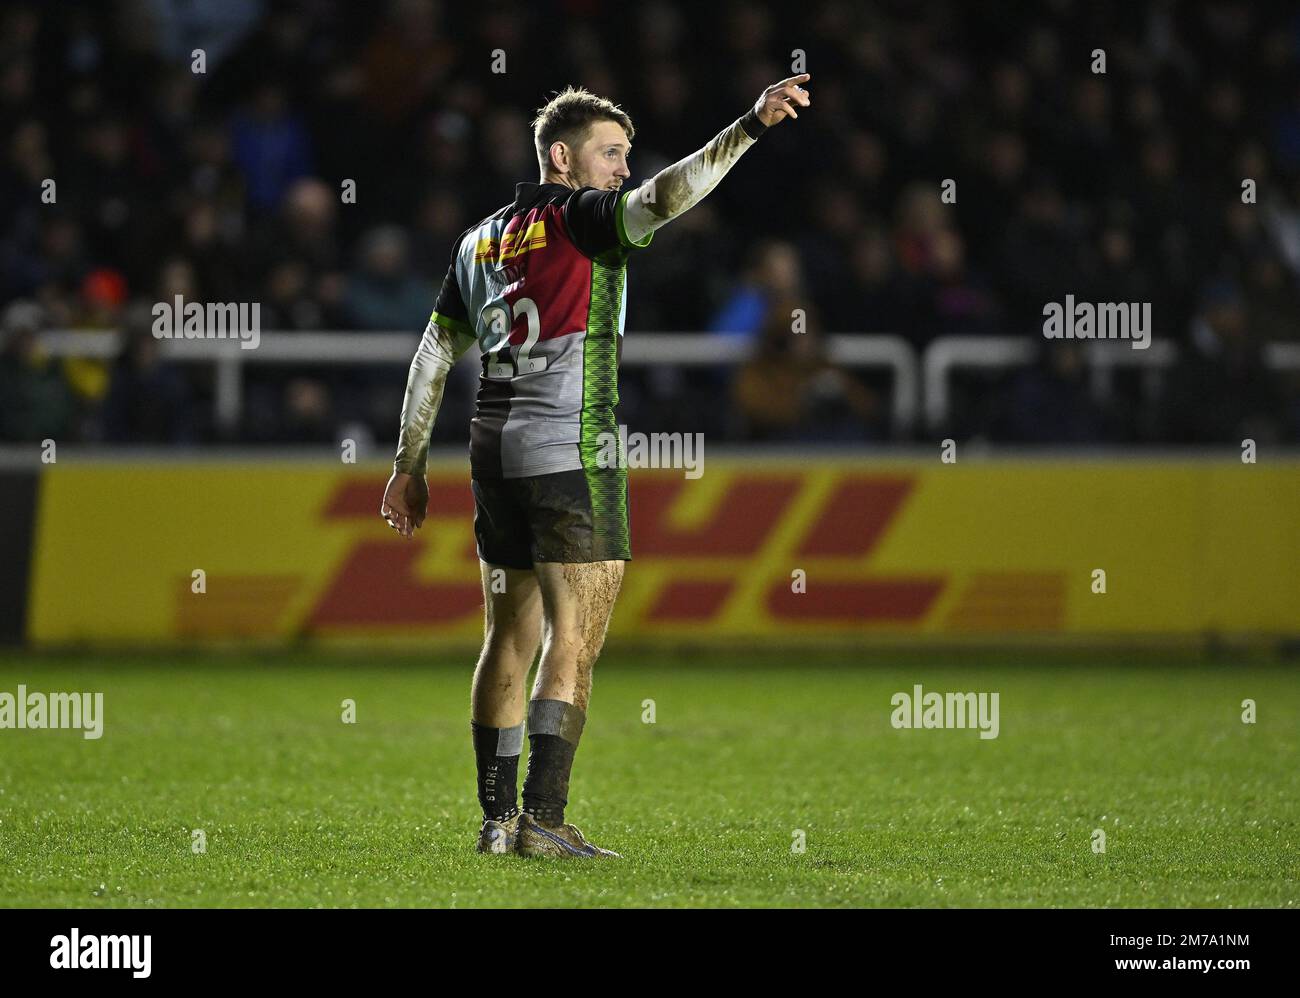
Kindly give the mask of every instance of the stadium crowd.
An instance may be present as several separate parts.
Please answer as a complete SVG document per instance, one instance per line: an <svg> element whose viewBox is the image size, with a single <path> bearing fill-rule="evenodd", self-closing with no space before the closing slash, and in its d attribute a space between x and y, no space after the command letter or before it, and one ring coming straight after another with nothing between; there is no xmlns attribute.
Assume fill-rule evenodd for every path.
<svg viewBox="0 0 1300 998"><path fill-rule="evenodd" d="M549 93L576 82L621 104L634 119L633 183L694 150L739 114L803 52L815 102L811 113L770 133L706 200L666 229L630 263L627 331L717 331L753 340L751 359L736 369L624 368L621 420L635 430L697 430L728 440L891 440L887 377L831 365L822 346L828 333L896 332L919 349L942 335L1019 335L1040 345L1037 363L960 382L949 434L1006 443L1157 443L1300 442L1300 381L1264 365L1264 344L1300 339L1300 12L1241 0L996 3L813 2L791 23L775 3L618 5L610 0L468 5L419 0L356 4L325 0L122 0L106 3L9 3L0 22L0 439L189 444L213 441L327 443L349 434L387 449L396 434L405 368L249 367L245 408L237 428L213 423L211 369L162 361L149 329L154 301L260 301L263 330L421 331L459 233L512 198L516 182L538 178L528 122ZM1180 361L1159 378L1124 376L1104 401L1089 391L1085 343L1044 341L1042 307L1071 293L1079 300L1152 303L1153 339L1178 345ZM45 357L36 335L44 328L123 329L127 344L115 362ZM434 441L466 441L476 379L468 368L450 386ZM792 310L805 310L808 333L790 335ZM955 180L955 204L939 198L943 180ZM345 180L355 181L355 204L340 195Z"/></svg>

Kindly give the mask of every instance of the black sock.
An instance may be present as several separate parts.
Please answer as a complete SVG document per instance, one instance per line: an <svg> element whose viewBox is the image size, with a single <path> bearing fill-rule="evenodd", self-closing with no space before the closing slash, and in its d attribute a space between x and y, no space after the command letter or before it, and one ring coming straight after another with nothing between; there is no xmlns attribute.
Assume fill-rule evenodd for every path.
<svg viewBox="0 0 1300 998"><path fill-rule="evenodd" d="M524 724L508 728L497 728L480 725L472 720L471 724L478 774L478 795L485 819L504 821L518 813L516 804L518 763L522 748Z"/></svg>
<svg viewBox="0 0 1300 998"><path fill-rule="evenodd" d="M530 753L523 791L524 810L542 824L554 827L563 823L571 769L585 720L585 712L574 705L556 700L534 700L529 703L528 722Z"/></svg>

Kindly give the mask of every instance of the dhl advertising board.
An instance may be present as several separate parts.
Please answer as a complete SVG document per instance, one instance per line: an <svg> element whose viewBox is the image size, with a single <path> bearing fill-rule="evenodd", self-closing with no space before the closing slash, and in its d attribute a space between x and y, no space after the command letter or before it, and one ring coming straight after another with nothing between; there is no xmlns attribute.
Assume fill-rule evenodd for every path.
<svg viewBox="0 0 1300 998"><path fill-rule="evenodd" d="M698 479L667 471L630 471L631 561L611 626L611 635L650 639L796 641L913 636L939 640L1005 636L1184 636L1300 633L1300 462L1092 460L919 461L714 459ZM258 642L439 639L471 643L482 634L482 595L472 529L472 498L463 461L431 466L429 516L413 540L399 538L377 515L386 466L199 462L59 464L34 473L26 529L11 525L3 545L12 554L6 614L19 639L34 646L247 640ZM7 511L22 522L20 487L11 473Z"/></svg>

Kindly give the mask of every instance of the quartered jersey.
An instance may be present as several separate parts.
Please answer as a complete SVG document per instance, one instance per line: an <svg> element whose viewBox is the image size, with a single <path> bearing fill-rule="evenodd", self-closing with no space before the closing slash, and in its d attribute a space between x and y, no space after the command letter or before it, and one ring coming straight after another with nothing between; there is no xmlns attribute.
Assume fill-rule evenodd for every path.
<svg viewBox="0 0 1300 998"><path fill-rule="evenodd" d="M611 435L617 440L618 367L625 316L626 263L633 250L650 244L652 233L637 245L628 238L623 223L624 202L631 192L573 188L551 183L519 183L515 201L466 231L459 239L430 321L457 334L457 354L478 342L482 366L470 447L472 476L480 478L515 478L597 467L603 453L607 465Z"/></svg>

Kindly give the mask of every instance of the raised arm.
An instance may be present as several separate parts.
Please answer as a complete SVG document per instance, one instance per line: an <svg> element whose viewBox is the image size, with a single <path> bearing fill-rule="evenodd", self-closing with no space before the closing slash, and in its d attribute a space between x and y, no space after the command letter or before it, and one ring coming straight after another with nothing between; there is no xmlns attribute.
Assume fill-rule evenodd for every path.
<svg viewBox="0 0 1300 998"><path fill-rule="evenodd" d="M745 114L720 132L701 149L668 167L627 195L623 215L623 222L629 240L639 243L656 230L698 203L716 186L742 155L770 127L789 117L798 118L794 105L810 106L810 94L799 85L811 78L809 74L802 74L782 81L769 87Z"/></svg>

